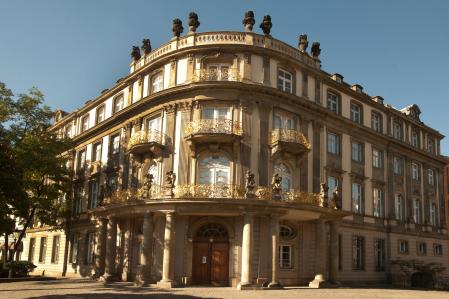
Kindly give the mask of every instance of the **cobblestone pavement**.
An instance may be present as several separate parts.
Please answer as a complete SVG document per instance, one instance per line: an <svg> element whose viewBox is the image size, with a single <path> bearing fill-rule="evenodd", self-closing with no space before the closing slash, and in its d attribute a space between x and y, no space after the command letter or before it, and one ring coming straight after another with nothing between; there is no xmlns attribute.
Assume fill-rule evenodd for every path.
<svg viewBox="0 0 449 299"><path fill-rule="evenodd" d="M0 298L5 299L28 298L49 298L53 299L60 298L76 299L81 298L109 299L116 298L178 298L182 299L205 298L229 298L233 299L260 298L272 298L276 299L291 298L323 298L327 299L336 298L402 298L437 299L449 298L449 292L413 290L361 288L318 289L298 288L288 288L281 290L263 290L239 291L233 288L217 288L199 287L179 288L168 290L163 290L150 287L146 288L135 287L128 283L115 283L106 286L102 283L78 279L63 279L65 280L4 283L0 283Z"/></svg>

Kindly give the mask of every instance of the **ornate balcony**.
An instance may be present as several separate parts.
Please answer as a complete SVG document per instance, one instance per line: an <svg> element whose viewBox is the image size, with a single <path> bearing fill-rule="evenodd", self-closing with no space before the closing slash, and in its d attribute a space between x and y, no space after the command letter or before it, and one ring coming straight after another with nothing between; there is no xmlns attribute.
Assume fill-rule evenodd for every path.
<svg viewBox="0 0 449 299"><path fill-rule="evenodd" d="M311 146L306 137L300 132L296 130L288 129L274 129L271 134L271 143L272 155L274 155L283 152L289 153L295 155L302 155L310 150Z"/></svg>
<svg viewBox="0 0 449 299"><path fill-rule="evenodd" d="M151 129L146 131L137 131L132 134L128 143L128 152L135 154L140 154L151 153L155 156L160 156L165 148L168 144L168 139L166 135L158 130Z"/></svg>
<svg viewBox="0 0 449 299"><path fill-rule="evenodd" d="M224 69L199 69L195 70L194 74L193 79L194 82L205 81L240 81L241 77L237 68L228 68Z"/></svg>

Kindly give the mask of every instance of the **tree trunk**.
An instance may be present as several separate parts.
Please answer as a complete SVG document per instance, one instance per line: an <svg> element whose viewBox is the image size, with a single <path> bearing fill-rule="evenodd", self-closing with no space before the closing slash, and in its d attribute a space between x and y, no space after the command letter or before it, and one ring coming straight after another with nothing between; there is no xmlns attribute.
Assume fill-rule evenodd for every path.
<svg viewBox="0 0 449 299"><path fill-rule="evenodd" d="M15 244L14 245L13 253L12 256L14 256L19 246L17 245L21 243L24 236L25 236L26 230L31 223L32 219L33 220L36 209L36 205L35 207L34 205L29 216L28 217L26 222L22 230L21 231L19 236Z"/></svg>
<svg viewBox="0 0 449 299"><path fill-rule="evenodd" d="M9 242L8 237L8 233L5 233L4 241L5 239L4 249L2 250L4 250L2 259L3 261L3 269L6 269L6 263L8 260L8 248L9 250L8 244Z"/></svg>
<svg viewBox="0 0 449 299"><path fill-rule="evenodd" d="M63 267L62 276L66 276L67 270L68 259L70 242L71 236L71 217L69 216L65 231L66 236L65 243L64 256Z"/></svg>

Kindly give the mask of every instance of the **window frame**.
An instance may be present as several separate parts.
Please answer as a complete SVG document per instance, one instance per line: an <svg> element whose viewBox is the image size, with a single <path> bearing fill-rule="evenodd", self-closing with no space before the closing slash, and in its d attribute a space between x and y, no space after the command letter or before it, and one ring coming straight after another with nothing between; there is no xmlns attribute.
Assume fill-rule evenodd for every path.
<svg viewBox="0 0 449 299"><path fill-rule="evenodd" d="M433 186L435 185L435 174L434 170L429 168L428 170L427 168L428 184L428 185Z"/></svg>
<svg viewBox="0 0 449 299"><path fill-rule="evenodd" d="M393 138L403 141L404 138L403 134L404 136L403 128L403 124L395 120L394 122L393 120Z"/></svg>
<svg viewBox="0 0 449 299"><path fill-rule="evenodd" d="M416 246L416 252L418 256L423 256L427 255L427 243L425 242L417 242L416 244L417 248Z"/></svg>
<svg viewBox="0 0 449 299"><path fill-rule="evenodd" d="M385 198L383 189L377 187L373 187L373 215L374 217L383 218L385 213L384 210L384 198ZM380 208L376 209L376 201L378 202L377 206ZM376 198L376 190L378 195Z"/></svg>
<svg viewBox="0 0 449 299"><path fill-rule="evenodd" d="M338 115L341 115L341 98L340 94L336 93L332 91L328 91L327 93L326 102L326 108L330 111ZM331 106L335 106L335 110L334 107Z"/></svg>
<svg viewBox="0 0 449 299"><path fill-rule="evenodd" d="M117 95L113 97L112 104L112 108L113 114L115 114L119 112L125 108L125 100L124 93L122 92ZM120 109L117 109L117 102L120 98L122 102L121 107Z"/></svg>
<svg viewBox="0 0 449 299"><path fill-rule="evenodd" d="M362 236L357 235L353 235L352 240L352 270L355 271L364 271L365 269L365 238Z"/></svg>
<svg viewBox="0 0 449 299"><path fill-rule="evenodd" d="M411 138L410 142L413 147L418 148L420 147L420 139L419 132L417 130L413 129L411 132Z"/></svg>
<svg viewBox="0 0 449 299"><path fill-rule="evenodd" d="M400 239L398 241L398 254L408 255L409 253L409 242L408 240Z"/></svg>
<svg viewBox="0 0 449 299"><path fill-rule="evenodd" d="M403 207L404 203L403 202L403 198L402 194L396 194L395 199L395 219L398 221L404 221L404 214Z"/></svg>
<svg viewBox="0 0 449 299"><path fill-rule="evenodd" d="M416 224L420 224L422 216L421 217L422 211L421 202L419 199L415 199L413 205L413 218Z"/></svg>
<svg viewBox="0 0 449 299"><path fill-rule="evenodd" d="M92 144L92 154L91 161L94 162L100 162L102 157L102 140L101 140ZM99 154L98 158L97 155L97 154ZM99 151L98 149L99 146Z"/></svg>
<svg viewBox="0 0 449 299"><path fill-rule="evenodd" d="M53 238L52 248L51 261L52 264L57 264L59 263L60 245L60 235L54 235Z"/></svg>
<svg viewBox="0 0 449 299"><path fill-rule="evenodd" d="M402 176L404 171L403 170L404 166L403 163L403 159L400 157L394 156L393 159L393 169L394 175Z"/></svg>
<svg viewBox="0 0 449 299"><path fill-rule="evenodd" d="M416 163L412 162L411 165L412 179L416 181L419 181L420 180L419 171L419 165Z"/></svg>
<svg viewBox="0 0 449 299"><path fill-rule="evenodd" d="M30 262L34 262L35 251L36 243L36 237L34 237L30 238L30 239L28 251L28 259L26 259Z"/></svg>
<svg viewBox="0 0 449 299"><path fill-rule="evenodd" d="M358 103L354 101L351 101L350 106L350 118L352 122L359 124L363 124L363 105ZM358 111L353 110L356 108ZM357 114L359 115L356 115Z"/></svg>
<svg viewBox="0 0 449 299"><path fill-rule="evenodd" d="M351 187L351 211L354 213L359 214L363 214L363 198L364 200L363 191L363 186L361 183L357 182L352 182ZM356 186L356 188L358 193L358 197L356 199L356 195L354 191ZM358 201L358 206L357 204Z"/></svg>
<svg viewBox="0 0 449 299"><path fill-rule="evenodd" d="M374 241L374 251L375 267L375 271L378 272L384 272L386 267L386 248L385 243L386 245L385 239L379 238L375 238Z"/></svg>
<svg viewBox="0 0 449 299"><path fill-rule="evenodd" d="M40 239L39 253L39 257L38 262L42 264L45 264L46 256L47 247L47 243L48 241L47 236L41 236Z"/></svg>
<svg viewBox="0 0 449 299"><path fill-rule="evenodd" d="M278 247L279 255L279 269L282 270L290 270L294 269L293 254L293 245L291 244L286 244L282 243L284 244L279 244L279 249ZM288 264L286 267L283 262L284 261L282 248L288 248L288 258L287 260Z"/></svg>
<svg viewBox="0 0 449 299"><path fill-rule="evenodd" d="M443 256L443 245L438 243L434 243L433 246L433 250L434 256Z"/></svg>
<svg viewBox="0 0 449 299"><path fill-rule="evenodd" d="M99 183L97 179L93 179L95 180L90 180L88 184L88 210L93 209L94 209L98 206L99 194Z"/></svg>
<svg viewBox="0 0 449 299"><path fill-rule="evenodd" d="M373 148L372 151L372 160L373 160L372 164L373 168L379 169L383 169L384 168L383 157L383 151L375 148ZM376 153L378 154L375 154Z"/></svg>
<svg viewBox="0 0 449 299"><path fill-rule="evenodd" d="M293 94L294 78L294 76L292 72L288 71L285 69L280 67L277 71L277 89L287 93ZM286 85L286 83L290 83L289 91ZM290 75L290 79L286 79L286 75Z"/></svg>
<svg viewBox="0 0 449 299"><path fill-rule="evenodd" d="M351 161L359 163L363 163L364 161L364 157L363 152L364 154L364 148L363 143L361 143L356 141L352 141L351 144ZM355 145L358 148L354 148Z"/></svg>
<svg viewBox="0 0 449 299"><path fill-rule="evenodd" d="M383 119L381 113L372 110L371 113L371 128L375 131L379 133L382 133L383 131ZM376 127L374 121L375 117L372 116L376 116L378 119L378 127Z"/></svg>
<svg viewBox="0 0 449 299"><path fill-rule="evenodd" d="M100 124L102 122L106 119L106 106L104 103L100 105L96 108L96 115L95 122L96 124ZM99 113L100 109L104 109L103 110L102 114ZM98 116L102 115L102 120L99 120L100 117Z"/></svg>
<svg viewBox="0 0 449 299"><path fill-rule="evenodd" d="M87 132L85 131L89 130L89 118L90 118L89 114L86 114L82 116L80 120L81 120L80 129L81 132L79 133Z"/></svg>
<svg viewBox="0 0 449 299"><path fill-rule="evenodd" d="M148 94L153 94L161 91L164 90L164 74L163 70L159 70L150 76L149 81L149 90ZM161 79L158 85L160 85L160 88L158 89L153 88L155 87L156 78L159 78L159 75Z"/></svg>
<svg viewBox="0 0 449 299"><path fill-rule="evenodd" d="M338 156L340 156L341 150L341 139L339 134L328 131L327 134L327 153ZM331 151L334 150L330 148L331 141L330 143L330 136L335 136L335 152Z"/></svg>

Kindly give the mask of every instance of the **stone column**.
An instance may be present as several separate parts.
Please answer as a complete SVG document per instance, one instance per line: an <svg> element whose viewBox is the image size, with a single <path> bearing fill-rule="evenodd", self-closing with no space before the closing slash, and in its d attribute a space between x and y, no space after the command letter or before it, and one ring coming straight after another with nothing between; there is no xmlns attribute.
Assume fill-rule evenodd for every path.
<svg viewBox="0 0 449 299"><path fill-rule="evenodd" d="M326 282L325 280L327 253L327 237L325 221L324 219L318 219L316 223L316 247L315 276L314 280L309 283L309 287L314 288L318 288L323 287Z"/></svg>
<svg viewBox="0 0 449 299"><path fill-rule="evenodd" d="M270 284L267 286L270 288L278 288L282 287L278 280L279 278L279 216L277 215L272 215L271 217L270 226L272 246L272 275Z"/></svg>
<svg viewBox="0 0 449 299"><path fill-rule="evenodd" d="M335 283L333 284L338 284L338 277L339 255L339 227L340 223L338 221L334 221L330 223L330 265L329 278L330 282Z"/></svg>
<svg viewBox="0 0 449 299"><path fill-rule="evenodd" d="M166 213L166 218L164 238L163 264L162 267L162 280L157 283L157 287L167 288L171 288L177 285L174 279L174 275L172 266L174 255L173 257L174 241L174 235L175 215L173 211L171 211Z"/></svg>
<svg viewBox="0 0 449 299"><path fill-rule="evenodd" d="M116 257L117 251L116 253L117 231L117 221L115 218L111 218L107 224L106 248L105 273L105 279L108 280L113 277L117 275L116 262Z"/></svg>
<svg viewBox="0 0 449 299"><path fill-rule="evenodd" d="M251 285L251 252L252 238L252 234L253 214L244 214L243 234L242 241L242 255L241 276L241 280L237 287L240 290L246 287Z"/></svg>
<svg viewBox="0 0 449 299"><path fill-rule="evenodd" d="M143 278L145 284L149 284L151 279L151 270L153 251L152 252L153 246L153 213L147 213L144 215L143 230L143 237L144 235L143 244L143 253L144 257L142 265L143 267Z"/></svg>
<svg viewBox="0 0 449 299"><path fill-rule="evenodd" d="M96 250L95 271L95 277L99 278L101 276L105 273L105 269L106 247L106 234L108 219L104 218L99 220L97 226L97 246Z"/></svg>

